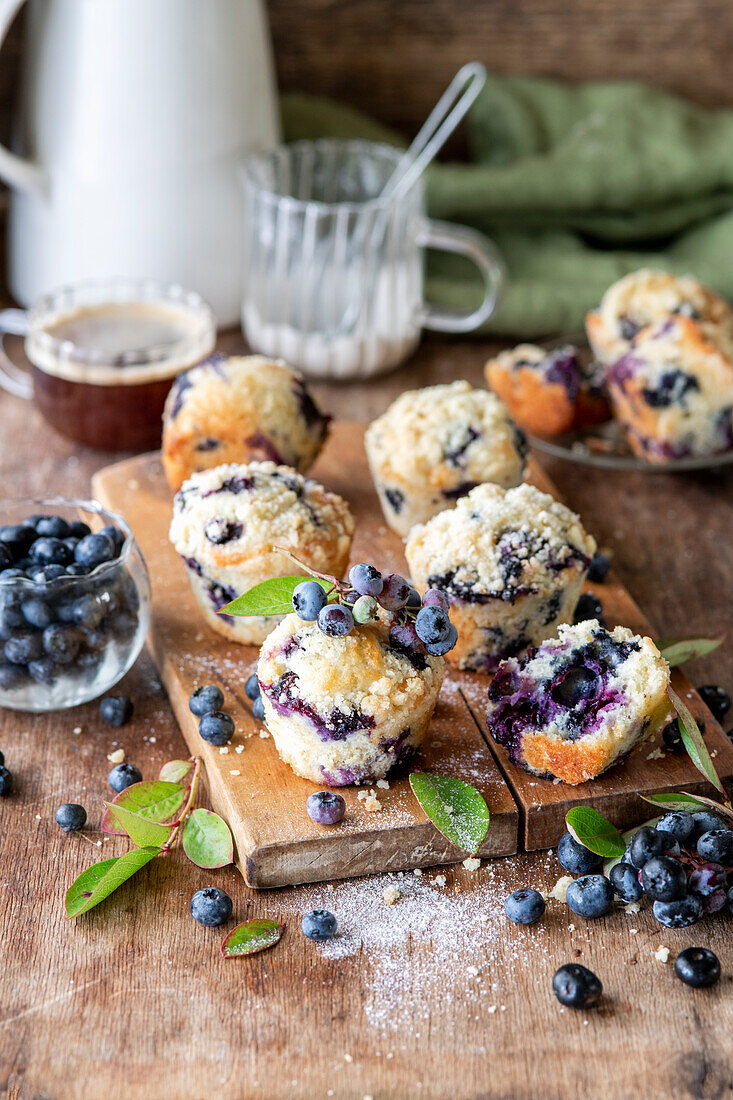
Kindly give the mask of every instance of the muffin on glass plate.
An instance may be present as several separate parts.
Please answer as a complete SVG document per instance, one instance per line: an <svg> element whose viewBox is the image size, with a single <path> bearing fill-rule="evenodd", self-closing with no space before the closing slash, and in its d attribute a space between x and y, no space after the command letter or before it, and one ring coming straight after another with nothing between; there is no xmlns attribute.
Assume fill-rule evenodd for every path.
<svg viewBox="0 0 733 1100"><path fill-rule="evenodd" d="M458 631L458 641L450 656L459 668L492 672L502 660L554 635L558 625L571 619L597 543L585 532L577 515L548 495L527 484L508 490L486 483L471 491L453 510L443 512L411 532L405 551L412 579L418 589L435 588L443 590L451 600L450 617Z"/></svg>
<svg viewBox="0 0 733 1100"><path fill-rule="evenodd" d="M575 784L594 778L628 755L634 747L654 734L665 722L670 706L668 698L669 668L652 641L620 626L609 632L595 619L572 626L561 626L556 636L520 657L502 661L488 690L487 727L493 739L508 750L512 762L534 775Z"/></svg>
<svg viewBox="0 0 733 1100"><path fill-rule="evenodd" d="M485 364L484 372L488 385L505 404L514 420L530 433L552 436L572 429L599 423L609 419L610 410L600 384L597 365L586 368L581 361L577 349L571 345L551 350L533 344L522 344L499 353Z"/></svg>
<svg viewBox="0 0 733 1100"><path fill-rule="evenodd" d="M390 642L389 627L384 616L372 623L356 626L342 638L325 635L315 622L306 622L291 613L270 633L261 649L257 671L265 713L265 721L282 759L299 775L318 784L337 786L376 781L386 776L396 764L403 763L423 741L439 694L444 674L444 658L430 656L397 648Z"/></svg>
<svg viewBox="0 0 733 1100"><path fill-rule="evenodd" d="M589 342L596 358L605 364L611 364L627 352L638 333L651 324L663 321L674 315L681 315L711 326L723 326L730 329L733 325L733 311L725 300L691 276L675 276L668 273L643 268L620 279L606 291L598 308L589 312L586 317L586 330Z"/></svg>
<svg viewBox="0 0 733 1100"><path fill-rule="evenodd" d="M655 464L692 456L711 456L733 450L733 339L724 328L712 329L682 315L676 315L646 328L637 336L631 349L607 369L606 380L615 415L624 428L630 448L639 456Z"/></svg>
<svg viewBox="0 0 733 1100"><path fill-rule="evenodd" d="M398 534L407 535L413 526L452 506L478 484L490 482L506 487L518 485L522 480L527 447L524 433L512 421L504 405L494 394L474 389L465 380L403 393L383 415L371 423L365 437L366 450L372 475L386 521Z"/></svg>
<svg viewBox="0 0 733 1100"><path fill-rule="evenodd" d="M330 418L322 414L311 397L302 375L282 361L273 361L261 356L229 357L217 355L177 377L166 402L163 420L162 461L169 484L175 491L193 473L231 462L270 461L306 472L318 455L326 437Z"/></svg>
<svg viewBox="0 0 733 1100"><path fill-rule="evenodd" d="M341 575L346 567L355 523L345 500L290 468L269 462L242 464L229 464L192 475L175 496L170 539L185 563L189 579L205 619L212 628L232 640L247 644L260 644L282 617L235 618L217 614L219 609L255 585L269 578L297 573L292 561L273 547L279 546L293 553L310 567L319 571Z"/></svg>

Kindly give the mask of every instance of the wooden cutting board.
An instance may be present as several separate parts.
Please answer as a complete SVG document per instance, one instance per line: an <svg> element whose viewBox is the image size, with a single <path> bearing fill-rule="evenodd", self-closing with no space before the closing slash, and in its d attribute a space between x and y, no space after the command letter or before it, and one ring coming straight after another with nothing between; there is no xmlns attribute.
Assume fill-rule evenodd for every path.
<svg viewBox="0 0 733 1100"><path fill-rule="evenodd" d="M199 616L183 566L167 538L172 500L157 453L115 464L95 474L92 492L104 505L125 515L144 552L153 585L153 619L149 643L191 753L203 757L214 807L230 822L237 846L237 862L250 886L269 887L455 862L463 858L435 829L416 804L405 776L391 781L389 790L377 790L382 809L369 813L353 789L343 789L348 814L338 828L317 827L305 814L305 800L315 786L295 776L280 759L269 736L253 718L243 685L256 663L257 649L232 644L208 629ZM535 778L515 767L484 731L484 701L488 678L481 674L451 673L447 676L418 767L468 780L485 795L493 818L481 856L511 855L520 843L528 850L556 845L568 806L581 802L595 806L623 829L645 816L638 794L677 788L713 793L686 756L662 752L652 741L602 778L576 787ZM337 423L311 475L348 500L357 522L351 560L371 560L386 570L406 571L402 541L384 522L367 467L361 424ZM237 729L226 755L201 740L187 698L196 687L210 681L221 685ZM648 634L652 631L628 593L611 579L603 585L587 586L601 598L607 620ZM687 701L699 721L705 721L706 740L722 777L733 777L733 747L694 692ZM530 481L557 497L554 487L536 463L530 465ZM692 690L679 669L674 676L676 690L686 696Z"/></svg>

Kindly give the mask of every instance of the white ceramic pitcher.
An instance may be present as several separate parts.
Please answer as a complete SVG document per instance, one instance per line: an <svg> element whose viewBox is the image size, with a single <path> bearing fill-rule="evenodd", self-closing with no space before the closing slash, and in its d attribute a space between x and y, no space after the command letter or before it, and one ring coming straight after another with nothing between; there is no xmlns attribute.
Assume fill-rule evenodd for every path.
<svg viewBox="0 0 733 1100"><path fill-rule="evenodd" d="M0 175L12 188L8 236L10 289L24 306L54 287L79 280L119 276L150 277L195 288L212 304L220 324L236 323L240 305L242 212L236 166L244 153L272 147L279 138L271 50L261 0L30 0L19 116L15 126L14 153L0 147ZM0 39L24 0L0 0Z"/></svg>

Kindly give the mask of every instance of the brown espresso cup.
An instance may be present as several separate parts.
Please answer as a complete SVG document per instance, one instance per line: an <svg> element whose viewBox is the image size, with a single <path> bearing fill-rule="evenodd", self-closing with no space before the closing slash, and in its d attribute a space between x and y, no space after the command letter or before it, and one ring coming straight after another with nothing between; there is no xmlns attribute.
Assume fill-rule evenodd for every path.
<svg viewBox="0 0 733 1100"><path fill-rule="evenodd" d="M213 349L217 332L213 312L199 295L180 287L149 280L119 280L79 283L44 296L27 311L12 309L0 311L0 332L25 336L25 353L30 364L30 372L16 365L4 353L0 354L0 386L19 397L34 400L47 422L63 435L94 448L141 451L159 446L164 402L176 375L203 360Z"/></svg>

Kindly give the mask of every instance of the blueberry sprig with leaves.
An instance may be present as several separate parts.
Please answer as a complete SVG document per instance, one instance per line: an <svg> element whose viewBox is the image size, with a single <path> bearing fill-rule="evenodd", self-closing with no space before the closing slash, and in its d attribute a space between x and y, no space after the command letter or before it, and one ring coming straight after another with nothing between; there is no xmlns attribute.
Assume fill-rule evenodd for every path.
<svg viewBox="0 0 733 1100"><path fill-rule="evenodd" d="M358 563L350 569L348 581L315 571L283 548L275 546L274 550L286 554L306 571L306 575L279 577L262 582L221 609L219 613L231 616L263 616L282 615L294 612L305 622L315 622L323 633L331 637L342 637L350 633L356 624L365 625L385 615L389 618L389 642L399 651L441 656L453 649L457 641L457 631L449 617L449 600L445 593L437 589L428 589L422 597L402 575L395 573L383 574L372 564Z"/></svg>

